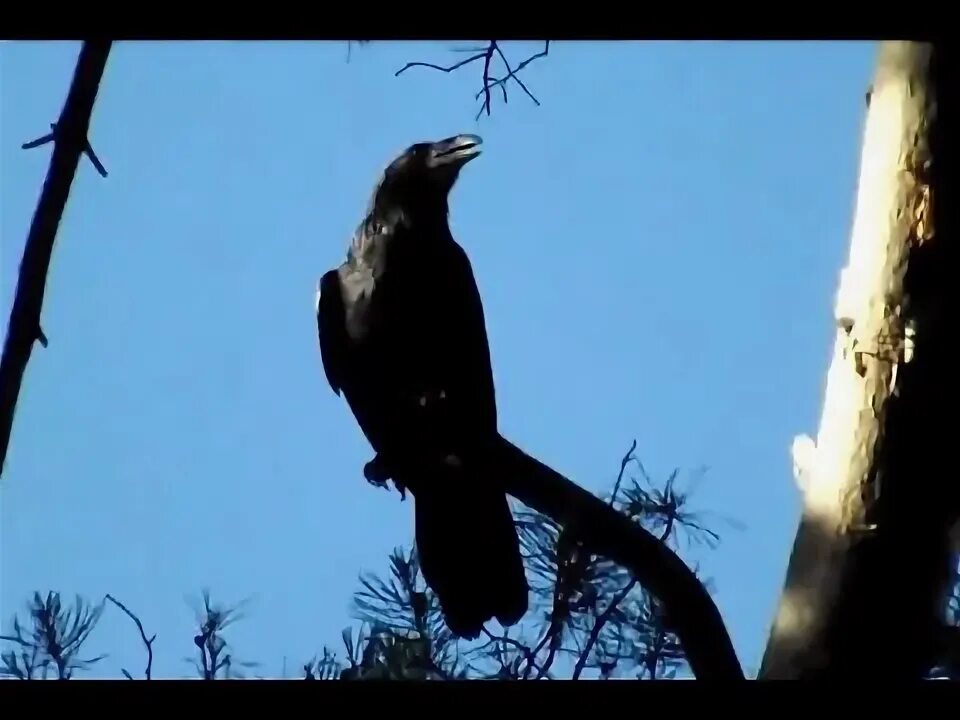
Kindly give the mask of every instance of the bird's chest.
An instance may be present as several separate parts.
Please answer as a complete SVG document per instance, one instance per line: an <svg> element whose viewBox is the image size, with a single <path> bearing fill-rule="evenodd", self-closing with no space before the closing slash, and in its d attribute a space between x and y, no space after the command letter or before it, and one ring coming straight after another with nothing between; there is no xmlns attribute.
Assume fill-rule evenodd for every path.
<svg viewBox="0 0 960 720"><path fill-rule="evenodd" d="M366 324L370 329L365 338L369 352L376 355L379 371L418 385L430 378L435 380L443 375L445 360L443 348L453 319L449 300L443 288L442 259L436 250L422 249L417 253L400 250L389 254L381 271L367 281L363 300L356 305L366 316Z"/></svg>

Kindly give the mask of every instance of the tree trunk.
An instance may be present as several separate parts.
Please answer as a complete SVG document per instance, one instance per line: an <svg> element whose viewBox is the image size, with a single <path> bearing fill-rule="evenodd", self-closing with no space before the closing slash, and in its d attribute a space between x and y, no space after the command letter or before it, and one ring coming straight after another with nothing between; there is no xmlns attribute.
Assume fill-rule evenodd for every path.
<svg viewBox="0 0 960 720"><path fill-rule="evenodd" d="M948 588L955 559L948 531L957 517L960 492L951 444L956 426L956 358L950 351L950 335L960 327L950 316L948 283L960 282L953 225L948 225L955 194L945 177L955 166L942 137L955 122L955 90L947 84L946 47L930 43L882 42L867 112L849 260L841 275L835 311L838 327L817 440L802 436L794 441L794 470L803 494L803 515L788 566L785 586L760 670L761 679L791 679L848 675L910 679L925 676L938 652Z"/></svg>

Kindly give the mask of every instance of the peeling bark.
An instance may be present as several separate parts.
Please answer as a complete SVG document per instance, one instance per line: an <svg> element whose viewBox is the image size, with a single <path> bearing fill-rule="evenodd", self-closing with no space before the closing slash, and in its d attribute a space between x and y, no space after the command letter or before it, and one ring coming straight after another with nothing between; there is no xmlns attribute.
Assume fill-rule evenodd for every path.
<svg viewBox="0 0 960 720"><path fill-rule="evenodd" d="M948 533L958 514L958 493L950 443L955 421L955 376L950 334L958 325L948 317L949 282L957 283L956 242L947 216L954 192L943 176L954 169L942 137L954 119L955 90L944 81L946 48L929 43L881 42L866 118L858 190L848 263L841 274L835 311L837 331L817 439L798 437L793 446L794 468L803 496L803 513L788 567L786 582L759 675L765 679L847 676L921 678L934 662L955 555Z"/></svg>

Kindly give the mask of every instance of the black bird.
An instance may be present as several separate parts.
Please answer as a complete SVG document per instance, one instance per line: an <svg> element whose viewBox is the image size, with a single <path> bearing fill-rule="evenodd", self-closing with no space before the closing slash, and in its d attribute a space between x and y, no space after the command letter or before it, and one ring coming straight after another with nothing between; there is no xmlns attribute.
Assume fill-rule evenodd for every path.
<svg viewBox="0 0 960 720"><path fill-rule="evenodd" d="M448 198L463 166L479 155L480 137L461 134L443 141L415 143L389 164L375 190L366 215L355 232L344 263L322 275L317 298L317 321L323 368L333 391L343 395L377 456L364 469L369 481L382 482L389 476L402 494L408 488L414 499L416 549L424 579L437 596L448 628L459 637L475 638L492 617L505 626L516 624L528 610L528 589L511 509L489 465L490 450L499 439L495 393L483 308L469 259L450 232Z"/></svg>

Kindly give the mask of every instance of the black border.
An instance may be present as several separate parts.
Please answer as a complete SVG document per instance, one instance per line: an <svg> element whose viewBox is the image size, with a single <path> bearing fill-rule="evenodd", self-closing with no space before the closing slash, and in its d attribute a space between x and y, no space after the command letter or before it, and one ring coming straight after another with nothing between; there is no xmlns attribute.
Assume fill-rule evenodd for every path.
<svg viewBox="0 0 960 720"><path fill-rule="evenodd" d="M663 3L623 6L614 3L571 6L565 13L551 2L549 14L515 5L416 6L403 3L380 3L374 13L372 7L353 2L331 6L270 3L241 13L236 5L227 11L177 3L149 6L127 5L120 11L69 3L39 14L27 5L7 11L0 37L25 40L64 39L164 40L205 39L269 40L278 39L346 40L360 37L375 40L474 40L487 37L509 40L550 38L558 40L716 39L813 40L935 39L949 25L945 5L914 13L838 12L836 5L767 5L762 9L739 5L705 3L697 6Z"/></svg>

